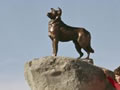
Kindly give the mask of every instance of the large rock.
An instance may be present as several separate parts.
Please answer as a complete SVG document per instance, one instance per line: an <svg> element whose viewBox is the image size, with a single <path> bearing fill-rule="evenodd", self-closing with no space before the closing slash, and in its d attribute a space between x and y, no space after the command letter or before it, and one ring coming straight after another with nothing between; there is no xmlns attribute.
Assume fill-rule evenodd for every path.
<svg viewBox="0 0 120 90"><path fill-rule="evenodd" d="M85 60L80 60L71 58L61 57L57 57L47 56L49 57L44 57L39 59L35 59L31 61L26 63L25 66L25 78L27 81L32 90L114 90L114 89L110 84L106 78L105 74L104 74L103 70L98 67L93 65L83 61L87 61Z"/></svg>

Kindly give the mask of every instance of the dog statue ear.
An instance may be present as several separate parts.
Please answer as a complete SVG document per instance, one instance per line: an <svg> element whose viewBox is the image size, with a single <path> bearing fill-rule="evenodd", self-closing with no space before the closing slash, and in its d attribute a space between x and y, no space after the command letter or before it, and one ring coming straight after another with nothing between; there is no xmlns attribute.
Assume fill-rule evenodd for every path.
<svg viewBox="0 0 120 90"><path fill-rule="evenodd" d="M61 15L62 13L62 9L58 7L58 14Z"/></svg>
<svg viewBox="0 0 120 90"><path fill-rule="evenodd" d="M55 9L53 8L51 8L51 11L55 11Z"/></svg>

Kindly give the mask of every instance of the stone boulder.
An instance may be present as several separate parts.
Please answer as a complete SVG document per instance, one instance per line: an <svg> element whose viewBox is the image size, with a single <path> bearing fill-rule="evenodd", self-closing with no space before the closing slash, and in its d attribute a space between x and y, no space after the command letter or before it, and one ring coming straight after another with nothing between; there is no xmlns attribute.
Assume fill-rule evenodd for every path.
<svg viewBox="0 0 120 90"><path fill-rule="evenodd" d="M114 89L111 84L110 84L106 78L106 77L102 69L92 64L86 62L86 59L85 61L83 60L71 58L65 57L56 57L49 56L38 59L35 59L26 63L25 66L25 72L24 70L25 79L26 79L28 83L31 88L31 90L114 90Z"/></svg>

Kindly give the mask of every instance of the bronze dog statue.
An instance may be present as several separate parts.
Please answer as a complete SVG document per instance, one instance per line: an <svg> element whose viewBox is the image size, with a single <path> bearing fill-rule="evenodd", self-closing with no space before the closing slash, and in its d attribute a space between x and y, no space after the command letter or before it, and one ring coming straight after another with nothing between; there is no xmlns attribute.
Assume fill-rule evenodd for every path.
<svg viewBox="0 0 120 90"><path fill-rule="evenodd" d="M85 58L89 59L89 57L90 53L94 53L94 51L91 47L91 36L90 34L86 29L82 28L73 27L66 25L61 19L62 11L59 7L58 10L56 10L52 8L51 7L51 11L47 13L47 16L51 19L48 26L48 30L49 36L52 41L53 52L53 56L57 56L58 46L58 42L60 41L62 42L73 41L74 44L77 51L80 55L79 59L80 58L84 55L83 54L81 51L82 47L87 53L87 57Z"/></svg>

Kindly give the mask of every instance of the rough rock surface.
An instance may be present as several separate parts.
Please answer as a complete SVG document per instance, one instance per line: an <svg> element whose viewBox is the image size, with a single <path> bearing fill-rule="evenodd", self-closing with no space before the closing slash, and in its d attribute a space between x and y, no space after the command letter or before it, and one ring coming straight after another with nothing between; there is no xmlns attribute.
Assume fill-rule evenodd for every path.
<svg viewBox="0 0 120 90"><path fill-rule="evenodd" d="M47 56L49 57L44 57L39 59L35 59L31 61L26 63L25 66L25 70L24 75L25 73L25 79L26 79L28 83L31 88L31 90L114 90L114 89L110 84L106 78L104 73L103 70L98 67L93 65L86 62L83 61L85 60L81 60L65 57L57 57Z"/></svg>

